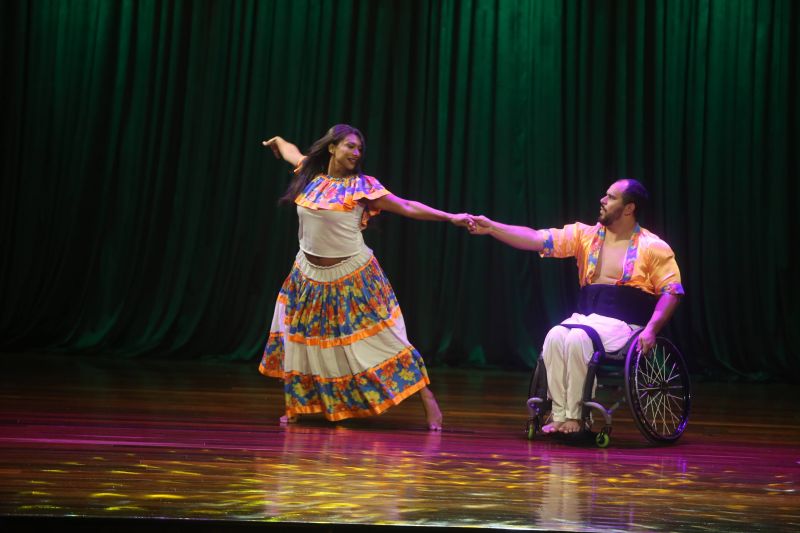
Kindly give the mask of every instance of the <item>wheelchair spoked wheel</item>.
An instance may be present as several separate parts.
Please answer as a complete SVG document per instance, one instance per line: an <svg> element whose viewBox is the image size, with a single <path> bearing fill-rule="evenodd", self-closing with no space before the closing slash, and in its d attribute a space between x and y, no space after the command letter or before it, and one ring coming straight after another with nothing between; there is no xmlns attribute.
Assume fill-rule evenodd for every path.
<svg viewBox="0 0 800 533"><path fill-rule="evenodd" d="M655 346L648 353L639 353L636 348L636 338L631 343L625 363L626 396L632 411L633 419L641 433L653 444L665 444L677 441L681 436L688 422L691 400L691 393L688 368L679 350L668 339L657 337Z"/></svg>

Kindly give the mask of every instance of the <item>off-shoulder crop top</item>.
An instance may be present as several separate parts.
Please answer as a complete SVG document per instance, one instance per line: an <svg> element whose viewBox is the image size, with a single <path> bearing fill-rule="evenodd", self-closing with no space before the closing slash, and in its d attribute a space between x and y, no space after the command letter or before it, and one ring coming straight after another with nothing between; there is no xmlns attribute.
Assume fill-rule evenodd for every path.
<svg viewBox="0 0 800 533"><path fill-rule="evenodd" d="M377 215L381 210L367 208L360 200L367 199L375 199L390 194L373 176L357 175L344 178L334 178L321 174L310 181L302 193L295 199L299 221L298 237L300 249L309 254L320 257L346 257L358 254L365 247L361 231L365 228L370 217Z"/></svg>

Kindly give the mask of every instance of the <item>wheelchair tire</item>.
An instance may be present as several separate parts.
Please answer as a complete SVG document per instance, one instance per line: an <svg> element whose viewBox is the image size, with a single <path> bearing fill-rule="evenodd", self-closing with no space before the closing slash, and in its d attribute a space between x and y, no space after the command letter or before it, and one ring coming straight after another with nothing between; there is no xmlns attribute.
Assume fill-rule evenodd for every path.
<svg viewBox="0 0 800 533"><path fill-rule="evenodd" d="M639 353L636 348L636 338L631 342L625 364L625 387L627 399L632 411L633 419L641 433L653 444L666 444L675 442L681 437L688 422L691 403L691 392L688 368L679 350L667 339L658 336L655 347L646 353Z"/></svg>

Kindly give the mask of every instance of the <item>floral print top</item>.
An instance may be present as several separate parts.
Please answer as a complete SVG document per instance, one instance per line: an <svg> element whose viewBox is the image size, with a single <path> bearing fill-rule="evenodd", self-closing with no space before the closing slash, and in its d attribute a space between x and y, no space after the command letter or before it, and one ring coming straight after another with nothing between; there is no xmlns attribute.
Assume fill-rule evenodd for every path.
<svg viewBox="0 0 800 533"><path fill-rule="evenodd" d="M320 173L308 183L303 192L296 197L295 203L300 206L315 210L351 211L359 207L360 200L379 198L391 194L376 178L363 174L340 178L334 178ZM368 220L380 213L379 209L365 207L361 220L361 228L366 227Z"/></svg>
<svg viewBox="0 0 800 533"><path fill-rule="evenodd" d="M668 244L656 235L637 224L631 237L625 258L622 275L616 284L634 287L654 295L669 294L679 296L684 294L679 269L672 250ZM575 257L577 262L579 282L581 287L591 284L595 274L601 249L606 235L606 229L600 222L592 226L577 222L563 227L544 230L547 234L544 249L539 253L543 257L554 257L558 258Z"/></svg>

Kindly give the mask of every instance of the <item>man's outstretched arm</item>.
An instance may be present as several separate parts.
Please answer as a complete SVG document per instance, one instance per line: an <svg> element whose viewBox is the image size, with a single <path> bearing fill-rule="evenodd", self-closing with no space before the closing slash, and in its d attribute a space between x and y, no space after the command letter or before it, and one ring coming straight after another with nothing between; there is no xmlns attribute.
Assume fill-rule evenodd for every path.
<svg viewBox="0 0 800 533"><path fill-rule="evenodd" d="M518 249L533 251L539 251L543 250L546 239L546 233L543 231L524 226L509 225L494 221L484 216L477 216L473 218L475 222L475 227L469 231L477 235L489 235L502 242Z"/></svg>

